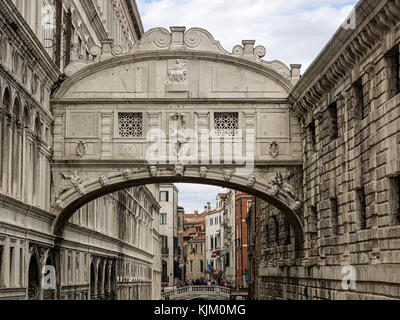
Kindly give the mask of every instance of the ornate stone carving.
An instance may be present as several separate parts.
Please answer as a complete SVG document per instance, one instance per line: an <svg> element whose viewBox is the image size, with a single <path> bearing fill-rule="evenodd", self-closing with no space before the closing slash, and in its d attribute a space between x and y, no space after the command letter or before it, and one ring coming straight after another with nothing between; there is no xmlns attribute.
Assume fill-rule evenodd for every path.
<svg viewBox="0 0 400 320"><path fill-rule="evenodd" d="M64 210L66 207L66 205L62 200L58 199L55 203L55 208L58 210Z"/></svg>
<svg viewBox="0 0 400 320"><path fill-rule="evenodd" d="M79 141L78 143L77 141L77 145L76 154L80 157L84 157L86 155L87 151L87 146L85 142L83 141Z"/></svg>
<svg viewBox="0 0 400 320"><path fill-rule="evenodd" d="M141 113L119 113L118 116L119 129L119 133L120 137L129 138L135 138L142 137L143 131L143 114Z"/></svg>
<svg viewBox="0 0 400 320"><path fill-rule="evenodd" d="M298 194L296 190L288 181L294 176L294 172L290 171L287 175L283 176L281 173L277 173L276 176L271 179L272 186L269 190L269 192L275 196L281 194L287 198L288 198L293 201L296 201L294 207L297 207L303 205L298 200ZM297 209L292 209L295 210L299 210Z"/></svg>
<svg viewBox="0 0 400 320"><path fill-rule="evenodd" d="M254 52L255 56L259 58L259 59L263 59L261 58L265 57L266 53L266 49L265 47L260 45L261 46L257 46L254 50Z"/></svg>
<svg viewBox="0 0 400 320"><path fill-rule="evenodd" d="M191 48L194 48L199 46L202 41L203 37L203 34L200 32L192 29L185 33L184 37L184 41L187 46Z"/></svg>
<svg viewBox="0 0 400 320"><path fill-rule="evenodd" d="M184 114L178 111L176 111L170 118L170 138L175 142L176 148L176 153L178 157L179 155L183 145L187 142L187 139L185 133L185 119Z"/></svg>
<svg viewBox="0 0 400 320"><path fill-rule="evenodd" d="M109 178L103 175L99 177L99 181L103 187L108 186L110 183Z"/></svg>
<svg viewBox="0 0 400 320"><path fill-rule="evenodd" d="M175 164L175 175L178 177L182 177L184 174L184 165L180 163L176 163L178 164Z"/></svg>
<svg viewBox="0 0 400 320"><path fill-rule="evenodd" d="M78 177L77 171L73 171L75 172L71 175L69 175L69 176L63 173L61 173L61 175L64 179L69 180L70 180L70 183L72 186L78 193L82 195L86 194L86 190L84 185L83 184L83 180L79 175ZM66 192L64 191L68 190L72 188L65 188L63 189L62 189L61 193Z"/></svg>
<svg viewBox="0 0 400 320"><path fill-rule="evenodd" d="M157 167L155 166L151 166L149 169L151 177L157 177L158 175Z"/></svg>
<svg viewBox="0 0 400 320"><path fill-rule="evenodd" d="M152 31L153 43L156 47L161 49L169 47L169 46L171 42L171 34L165 29L160 29Z"/></svg>
<svg viewBox="0 0 400 320"><path fill-rule="evenodd" d="M0 58L4 63L7 59L7 45L8 41L4 35L3 35L0 40L1 40L0 45Z"/></svg>
<svg viewBox="0 0 400 320"><path fill-rule="evenodd" d="M239 129L239 114L236 112L231 113L221 112L217 112L215 113L214 114L214 123L215 135L221 137L229 136L231 137L236 136Z"/></svg>
<svg viewBox="0 0 400 320"><path fill-rule="evenodd" d="M119 154L123 156L133 156L138 154L138 152L137 147L133 144L123 144L125 145L121 145L119 149Z"/></svg>
<svg viewBox="0 0 400 320"><path fill-rule="evenodd" d="M128 181L133 179L133 172L131 170L127 169L122 172L124 173L122 173L124 178Z"/></svg>
<svg viewBox="0 0 400 320"><path fill-rule="evenodd" d="M243 56L244 52L244 48L240 45L236 45L233 49L232 55L233 54L235 56Z"/></svg>
<svg viewBox="0 0 400 320"><path fill-rule="evenodd" d="M270 154L272 158L276 158L279 154L280 153L280 149L279 145L277 141L273 141L273 143L272 141L269 147L269 154Z"/></svg>
<svg viewBox="0 0 400 320"><path fill-rule="evenodd" d="M176 83L180 84L184 84L187 83L188 77L187 60L177 59L176 60L175 64L173 67L168 69L168 74L169 82L172 84Z"/></svg>
<svg viewBox="0 0 400 320"><path fill-rule="evenodd" d="M232 176L232 171L230 170L225 170L224 173L224 180L229 182L231 180Z"/></svg>
<svg viewBox="0 0 400 320"><path fill-rule="evenodd" d="M208 168L204 166L203 165L200 169L200 175L202 178L206 178L208 172Z"/></svg>
<svg viewBox="0 0 400 320"><path fill-rule="evenodd" d="M248 180L247 186L251 188L253 188L256 182L256 177L253 175L251 175Z"/></svg>

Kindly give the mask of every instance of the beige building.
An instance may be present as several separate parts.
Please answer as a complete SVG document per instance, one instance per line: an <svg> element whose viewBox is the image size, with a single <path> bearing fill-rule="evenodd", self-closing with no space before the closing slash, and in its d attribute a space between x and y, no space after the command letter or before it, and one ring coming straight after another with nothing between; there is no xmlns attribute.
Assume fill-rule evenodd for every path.
<svg viewBox="0 0 400 320"><path fill-rule="evenodd" d="M211 266L215 272L216 276L224 272L225 265L223 249L224 237L224 211L225 203L227 195L222 193L217 195L216 202L216 209L207 211L206 221L206 267Z"/></svg>
<svg viewBox="0 0 400 320"><path fill-rule="evenodd" d="M83 178L74 170L61 173L62 183L54 186L51 171L54 141L52 133L54 120L50 102L52 92L57 86L63 72L69 73L66 66L73 62L84 64L92 60L95 49L111 39L124 50L130 49L143 34L140 18L134 1L59 1L5 0L0 2L0 18L2 26L0 33L0 229L0 299L160 299L161 271L161 241L159 230L158 186L134 187L102 196L78 209L64 230L62 240L58 239L49 228L54 217L51 201L51 193L55 188L68 189L81 183ZM45 289L41 286L42 270L46 266L55 266L56 288ZM88 152L87 148L83 145L79 152Z"/></svg>
<svg viewBox="0 0 400 320"><path fill-rule="evenodd" d="M226 280L235 288L235 281L236 277L235 273L236 253L235 216L236 193L234 190L230 190L227 194L226 200L224 204L223 223L223 229L224 239L223 244L224 268L224 275Z"/></svg>
<svg viewBox="0 0 400 320"><path fill-rule="evenodd" d="M172 184L161 184L159 190L160 216L160 232L162 239L162 285L168 287L174 286L180 278L177 270L179 270L178 249L178 197L179 191L177 187Z"/></svg>
<svg viewBox="0 0 400 320"><path fill-rule="evenodd" d="M185 228L184 236L185 256L187 257L186 264L186 280L190 280L194 281L206 277L205 271L207 271L206 258L206 237L205 239L206 232L205 227L206 211L200 214L197 211L193 214L186 214L185 219L184 230Z"/></svg>

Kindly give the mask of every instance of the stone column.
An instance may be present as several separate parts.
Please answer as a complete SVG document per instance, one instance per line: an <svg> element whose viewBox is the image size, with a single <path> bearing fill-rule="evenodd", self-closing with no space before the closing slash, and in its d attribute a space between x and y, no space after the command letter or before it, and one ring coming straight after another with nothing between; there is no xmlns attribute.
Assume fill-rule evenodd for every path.
<svg viewBox="0 0 400 320"><path fill-rule="evenodd" d="M9 120L9 116L7 113L7 117L3 119L3 124L2 131L3 129L2 137L3 135L2 158L2 190L4 194L9 194L8 178L9 170L9 156L10 152L9 151L10 147L9 130L10 121Z"/></svg>
<svg viewBox="0 0 400 320"><path fill-rule="evenodd" d="M22 164L22 124L19 122L17 122L17 130L16 134L17 138L16 145L16 157L14 161L15 162L14 164L16 172L14 186L14 190L13 188L14 194L17 198L17 199L21 199L21 195L22 195L21 191L22 181L21 182L22 176L22 169L23 171Z"/></svg>
<svg viewBox="0 0 400 320"><path fill-rule="evenodd" d="M15 120L14 116L9 114L8 117L8 129L7 127L8 135L8 144L7 163L8 172L7 177L7 194L12 196L13 190L14 165L13 161L15 159L14 154L15 147L14 149L15 134L14 130L15 126Z"/></svg>
<svg viewBox="0 0 400 320"><path fill-rule="evenodd" d="M103 267L102 265L101 283L101 293L103 300L105 296L105 285L106 269L106 260L102 262Z"/></svg>
<svg viewBox="0 0 400 320"><path fill-rule="evenodd" d="M94 259L94 266L95 270L94 281L94 290L92 290L94 295L90 298L93 300L95 300L97 299L98 289L98 283L99 267L99 263L100 263L99 259L95 258Z"/></svg>
<svg viewBox="0 0 400 320"><path fill-rule="evenodd" d="M26 127L25 134L25 147L26 151L24 167L25 172L24 175L25 176L24 181L24 186L25 200L27 204L32 205L33 203L33 170L34 148L34 135L33 131Z"/></svg>
<svg viewBox="0 0 400 320"><path fill-rule="evenodd" d="M10 262L9 264L10 258L10 239L7 237L4 241L3 255L2 272L2 283L0 283L1 286L5 288L10 288Z"/></svg>

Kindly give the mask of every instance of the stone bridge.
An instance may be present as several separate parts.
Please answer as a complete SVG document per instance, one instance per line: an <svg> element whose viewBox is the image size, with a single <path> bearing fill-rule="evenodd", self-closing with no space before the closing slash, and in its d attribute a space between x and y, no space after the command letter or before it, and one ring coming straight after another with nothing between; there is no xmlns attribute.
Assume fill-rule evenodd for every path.
<svg viewBox="0 0 400 320"><path fill-rule="evenodd" d="M224 287L214 286L190 286L163 293L162 296L162 300L222 300L229 300L231 291L230 289Z"/></svg>
<svg viewBox="0 0 400 320"><path fill-rule="evenodd" d="M102 48L95 47L90 50L97 58L93 61L75 61L66 68L67 78L53 94L52 109L55 118L54 133L54 163L52 167L52 209L57 216L53 226L55 234L62 238L65 226L76 210L92 200L114 191L142 184L182 182L215 185L247 192L269 202L285 213L294 230L297 245L301 245L303 239L302 212L302 161L301 128L297 116L289 110L288 95L300 76L300 65L292 65L290 69L279 61L263 61L266 49L261 46L254 47L255 41L244 41L229 53L205 30L197 28L171 27L171 31L160 28L149 30L131 51L124 53L110 42L103 42Z"/></svg>

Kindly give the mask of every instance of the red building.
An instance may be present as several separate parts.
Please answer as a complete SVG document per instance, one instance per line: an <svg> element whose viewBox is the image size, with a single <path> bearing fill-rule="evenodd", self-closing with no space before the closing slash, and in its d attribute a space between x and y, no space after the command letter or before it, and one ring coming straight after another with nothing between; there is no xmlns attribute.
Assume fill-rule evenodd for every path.
<svg viewBox="0 0 400 320"><path fill-rule="evenodd" d="M248 233L246 218L247 220L247 215L252 203L254 198L247 194L242 192L236 191L235 202L235 224L236 254L236 261L235 265L236 273L236 289L244 288L248 287Z"/></svg>

